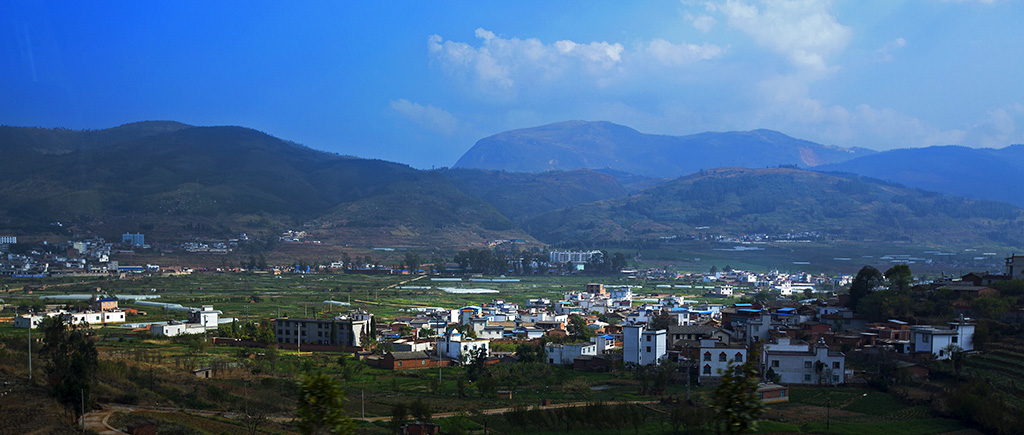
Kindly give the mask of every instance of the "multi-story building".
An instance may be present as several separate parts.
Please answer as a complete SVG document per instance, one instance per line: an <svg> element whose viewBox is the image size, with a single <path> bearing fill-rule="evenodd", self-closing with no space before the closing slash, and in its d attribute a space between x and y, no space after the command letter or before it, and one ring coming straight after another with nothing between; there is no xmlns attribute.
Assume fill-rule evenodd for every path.
<svg viewBox="0 0 1024 435"><path fill-rule="evenodd" d="M278 343L310 344L360 347L370 332L370 324L373 320L371 316L339 316L332 319L297 319L283 318L275 319L274 327Z"/></svg>
<svg viewBox="0 0 1024 435"><path fill-rule="evenodd" d="M595 250L591 251L554 251L550 252L549 259L550 263L585 263L590 261L594 255L599 255L600 251Z"/></svg>
<svg viewBox="0 0 1024 435"><path fill-rule="evenodd" d="M732 369L737 365L741 364L747 361L748 357L747 347L740 345L730 345L714 339L701 339L697 362L700 369L699 373L698 382L704 384L717 382L725 371Z"/></svg>
<svg viewBox="0 0 1024 435"><path fill-rule="evenodd" d="M929 353L935 358L941 360L948 359L952 350L972 351L975 326L973 322L964 321L948 322L948 326L915 325L910 327L911 341L914 353Z"/></svg>
<svg viewBox="0 0 1024 435"><path fill-rule="evenodd" d="M667 330L648 330L642 325L632 325L623 327L622 331L623 339L623 361L626 363L634 363L640 365L645 365L654 364L667 356Z"/></svg>
<svg viewBox="0 0 1024 435"><path fill-rule="evenodd" d="M780 338L778 344L766 344L763 353L764 369L766 373L770 370L780 377L780 382L784 384L817 384L838 385L845 383L845 355L840 352L830 351L829 347L822 343L811 345L806 343L794 342L789 339Z"/></svg>
<svg viewBox="0 0 1024 435"><path fill-rule="evenodd" d="M134 246L140 246L140 247L145 245L145 236L140 233L131 234L133 233L126 233L122 235L122 243L128 244Z"/></svg>

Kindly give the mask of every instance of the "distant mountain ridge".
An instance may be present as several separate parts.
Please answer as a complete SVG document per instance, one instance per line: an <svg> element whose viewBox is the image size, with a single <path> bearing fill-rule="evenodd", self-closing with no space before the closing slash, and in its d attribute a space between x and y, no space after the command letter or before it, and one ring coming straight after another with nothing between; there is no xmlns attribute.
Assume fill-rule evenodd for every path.
<svg viewBox="0 0 1024 435"><path fill-rule="evenodd" d="M813 232L843 240L954 244L987 244L1024 247L1024 211L1007 203L951 197L904 187L853 175L837 175L787 168L756 169L721 168L695 173L628 196L579 205L533 217L524 223L538 239L548 243L629 240L675 236L700 232L716 234L777 234L793 232Z"/></svg>
<svg viewBox="0 0 1024 435"><path fill-rule="evenodd" d="M143 122L102 130L76 130L0 127L0 152L9 157L0 162L0 229L22 233L46 231L49 221L73 222L78 229L105 229L99 233L107 238L145 225L154 240L189 236L183 225L206 221L226 234L268 232L312 225L310 237L340 237L363 243L420 244L481 243L488 238L529 238L486 202L470 197L441 176L392 162L344 157L319 151L242 127L195 127L171 122ZM390 231L393 220L370 219L371 213L406 217L406 231L396 233ZM395 201L404 195L409 199L415 192L430 197L432 202L445 205L443 214L413 200ZM360 216L338 215L338 210L357 209ZM389 228L373 232L374 226ZM277 222L272 229L265 223Z"/></svg>
<svg viewBox="0 0 1024 435"><path fill-rule="evenodd" d="M754 169L724 168L700 170L681 178L653 177L612 168L557 170L534 173L454 168L427 171L392 162L354 158L323 152L243 127L195 127L173 122L143 122L97 131L0 127L0 191L0 231L17 235L64 234L115 238L127 231L145 231L148 241L176 241L246 234L274 242L279 230L303 230L309 239L333 248L392 246L443 252L483 246L499 238L563 244L640 240L701 232L721 234L775 233L810 231L853 241L1024 246L1024 210L1005 203L955 198L854 175L822 173L783 167ZM747 137L759 143L778 141L788 150L796 140L774 132L715 134L700 143L713 143L717 138ZM610 128L646 141L646 136L619 125L584 123L598 133ZM281 244L282 255L304 255L308 245ZM1011 161L1024 147L1012 147L990 158ZM668 160L649 155L651 166ZM912 159L899 158L904 165L914 166ZM653 137L677 144L676 138ZM49 223L60 221L65 231Z"/></svg>
<svg viewBox="0 0 1024 435"><path fill-rule="evenodd" d="M723 167L743 167L760 168L784 165L810 167L839 162L874 153L868 149L834 147L793 138L772 130L756 130L744 132L711 132L682 136L644 134L628 127L607 122L566 121L537 127L507 131L480 140L458 160L454 167L525 172L542 172L551 170L610 169L651 177L678 177L704 169Z"/></svg>
<svg viewBox="0 0 1024 435"><path fill-rule="evenodd" d="M1024 145L1013 145L1001 149L981 148L971 148L960 146L935 146L923 148L898 149L861 157L843 162L818 166L814 170L848 172L899 183L907 186L954 195L1009 202L1024 208Z"/></svg>

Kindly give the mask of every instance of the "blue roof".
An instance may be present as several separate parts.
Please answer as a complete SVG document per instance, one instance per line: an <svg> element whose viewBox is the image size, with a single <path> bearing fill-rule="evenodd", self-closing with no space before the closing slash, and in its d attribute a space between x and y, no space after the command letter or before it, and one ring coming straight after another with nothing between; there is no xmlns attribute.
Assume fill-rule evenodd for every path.
<svg viewBox="0 0 1024 435"><path fill-rule="evenodd" d="M609 339L614 339L614 337L610 335L602 335L604 336L600 336L600 338Z"/></svg>
<svg viewBox="0 0 1024 435"><path fill-rule="evenodd" d="M783 312L794 311L797 309L795 308L780 308L778 311Z"/></svg>
<svg viewBox="0 0 1024 435"><path fill-rule="evenodd" d="M741 308L736 311L751 312L756 313L761 311L757 309L745 308Z"/></svg>
<svg viewBox="0 0 1024 435"><path fill-rule="evenodd" d="M791 313L786 313L776 312L771 314L774 314L772 315L787 316L791 317L795 316L795 315Z"/></svg>

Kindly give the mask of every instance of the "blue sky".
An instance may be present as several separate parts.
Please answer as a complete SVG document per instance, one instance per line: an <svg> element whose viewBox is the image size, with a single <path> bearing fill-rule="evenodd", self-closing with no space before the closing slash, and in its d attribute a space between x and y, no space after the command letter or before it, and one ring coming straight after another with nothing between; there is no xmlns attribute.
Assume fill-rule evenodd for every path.
<svg viewBox="0 0 1024 435"><path fill-rule="evenodd" d="M142 120L175 120L196 125L244 125L321 150L406 163L419 168L450 166L478 139L502 131L573 119L612 121L649 133L674 134L766 128L825 144L883 149L949 144L996 148L1024 141L1024 1L840 1L792 0L509 2L71 2L17 1L5 3L0 14L0 125L99 129Z"/></svg>

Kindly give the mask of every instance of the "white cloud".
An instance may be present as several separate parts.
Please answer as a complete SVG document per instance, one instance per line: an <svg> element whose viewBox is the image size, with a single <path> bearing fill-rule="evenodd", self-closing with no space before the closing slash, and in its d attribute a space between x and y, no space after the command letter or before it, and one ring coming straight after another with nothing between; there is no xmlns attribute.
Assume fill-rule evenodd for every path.
<svg viewBox="0 0 1024 435"><path fill-rule="evenodd" d="M907 43L905 39L900 37L886 43L875 52L879 61L887 62L893 60L893 53L905 47Z"/></svg>
<svg viewBox="0 0 1024 435"><path fill-rule="evenodd" d="M508 100L514 98L525 87L536 88L543 85L589 86L604 87L620 81L637 79L653 68L679 67L720 56L723 52L723 48L710 44L699 45L686 43L675 44L660 38L628 49L620 43L611 43L606 41L582 43L570 40L560 40L546 44L535 38L504 38L480 27L474 34L480 42L479 46L443 39L439 34L428 37L428 50L433 62L441 68L459 87L468 85L485 96Z"/></svg>
<svg viewBox="0 0 1024 435"><path fill-rule="evenodd" d="M703 33L708 33L714 29L717 24L717 20L713 17L709 15L701 15L696 17L688 14L686 18L690 21L694 28Z"/></svg>
<svg viewBox="0 0 1024 435"><path fill-rule="evenodd" d="M418 125L446 136L454 136L460 129L460 123L456 117L446 110L430 105L425 106L405 99L390 100L390 107L395 110Z"/></svg>
<svg viewBox="0 0 1024 435"><path fill-rule="evenodd" d="M824 73L831 69L825 61L828 56L844 49L851 39L852 33L850 28L839 23L830 12L831 1L823 0L768 0L760 2L761 7L743 0L728 0L724 3L714 7L726 16L729 25L750 35L758 44L784 56L794 65L803 70L815 73Z"/></svg>
<svg viewBox="0 0 1024 435"><path fill-rule="evenodd" d="M681 44L673 44L663 39L654 39L643 48L643 54L665 65L687 65L702 60L707 60L718 57L723 53L723 49L715 45L709 44L698 45L685 43Z"/></svg>

